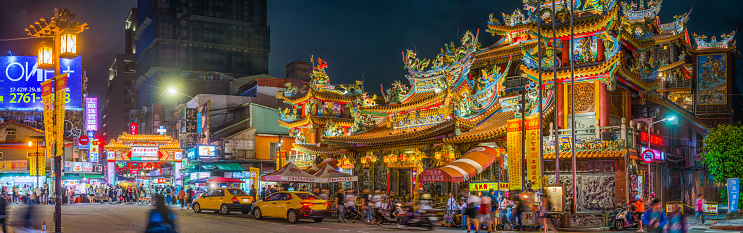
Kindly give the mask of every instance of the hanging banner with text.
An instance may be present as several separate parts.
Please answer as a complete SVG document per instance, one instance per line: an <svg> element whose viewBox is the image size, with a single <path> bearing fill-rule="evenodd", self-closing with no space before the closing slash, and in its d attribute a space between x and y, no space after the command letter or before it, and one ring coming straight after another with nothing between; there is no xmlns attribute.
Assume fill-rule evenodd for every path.
<svg viewBox="0 0 743 233"><path fill-rule="evenodd" d="M728 190L728 195L729 211L727 212L735 212L738 210L738 206L740 193L740 178L730 178L727 180Z"/></svg>
<svg viewBox="0 0 743 233"><path fill-rule="evenodd" d="M508 165L508 177L510 190L522 190L523 171L522 164L522 127L521 129L522 119L514 119L508 121L507 126L507 143Z"/></svg>
<svg viewBox="0 0 743 233"><path fill-rule="evenodd" d="M526 118L525 126L526 156L527 181L532 182L532 189L541 189L541 184L540 180L541 172L540 153L539 146L541 138L539 134L540 123L537 117Z"/></svg>
<svg viewBox="0 0 743 233"><path fill-rule="evenodd" d="M42 153L28 153L29 165L29 170L30 176L45 176L45 166L46 166L45 162L46 158L44 154ZM38 162L38 167L37 164L37 160Z"/></svg>
<svg viewBox="0 0 743 233"><path fill-rule="evenodd" d="M55 76L55 108L55 115L56 117L54 121L55 125L55 132L56 152L55 156L62 156L64 152L64 141L63 134L64 136L65 108L66 97L67 83L67 73Z"/></svg>
<svg viewBox="0 0 743 233"><path fill-rule="evenodd" d="M44 149L46 155L51 156L52 154L52 148L54 140L54 132L53 122L54 112L54 97L53 92L54 88L54 84L52 78L41 83L42 95L43 109L44 129L45 141L45 145Z"/></svg>

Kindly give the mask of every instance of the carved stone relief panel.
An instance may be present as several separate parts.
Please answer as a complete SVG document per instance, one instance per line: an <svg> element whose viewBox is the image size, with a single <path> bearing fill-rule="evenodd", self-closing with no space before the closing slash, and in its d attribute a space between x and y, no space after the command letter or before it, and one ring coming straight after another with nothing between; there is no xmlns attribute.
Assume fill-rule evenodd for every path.
<svg viewBox="0 0 743 233"><path fill-rule="evenodd" d="M577 199L578 201L577 212L600 212L601 210L613 208L615 205L615 185L614 174L609 174L605 173L599 174L588 174L584 173L576 177L577 185ZM572 175L569 173L561 173L560 179L561 183L565 187L566 203L567 206L572 206L573 182ZM549 174L548 177L550 184L554 184L556 181L554 174Z"/></svg>
<svg viewBox="0 0 743 233"><path fill-rule="evenodd" d="M624 116L625 112L624 97L624 90L620 88L618 88L614 91L608 91L610 103L609 109L609 113L618 116Z"/></svg>
<svg viewBox="0 0 743 233"><path fill-rule="evenodd" d="M574 96L575 100L575 109L576 113L595 112L594 99L594 83L577 83L573 89L568 86L566 98L568 102L568 114L572 114L572 107L573 103L571 100L571 94L574 88L575 94Z"/></svg>

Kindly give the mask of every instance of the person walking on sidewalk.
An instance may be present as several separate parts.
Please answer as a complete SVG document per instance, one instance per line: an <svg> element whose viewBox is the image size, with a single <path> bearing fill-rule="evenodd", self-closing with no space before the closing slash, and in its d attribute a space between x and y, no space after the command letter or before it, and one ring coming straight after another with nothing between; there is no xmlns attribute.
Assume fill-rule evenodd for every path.
<svg viewBox="0 0 743 233"><path fill-rule="evenodd" d="M696 201L696 206L695 211L696 209L695 216L695 220L694 225L696 225L701 218L701 222L703 226L705 222L705 215L704 208L705 200L703 195L698 193Z"/></svg>
<svg viewBox="0 0 743 233"><path fill-rule="evenodd" d="M182 211L185 204L185 190L182 188L180 188L177 198L181 205L181 209Z"/></svg>
<svg viewBox="0 0 743 233"><path fill-rule="evenodd" d="M346 222L345 217L345 207L344 202L345 198L344 193L344 189L340 188L337 193L336 196L336 207L338 215L338 218L339 222Z"/></svg>
<svg viewBox="0 0 743 233"><path fill-rule="evenodd" d="M648 233L662 233L664 227L667 221L666 217L666 213L661 209L660 200L654 199L651 203L651 205L646 212L643 217L642 221L646 228Z"/></svg>

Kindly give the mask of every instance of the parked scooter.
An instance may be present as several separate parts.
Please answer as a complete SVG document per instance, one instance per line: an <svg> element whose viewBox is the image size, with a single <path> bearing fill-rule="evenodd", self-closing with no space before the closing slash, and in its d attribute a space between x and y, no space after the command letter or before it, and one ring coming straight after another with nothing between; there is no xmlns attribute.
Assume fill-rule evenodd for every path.
<svg viewBox="0 0 743 233"><path fill-rule="evenodd" d="M631 207L629 205L625 208L620 208L619 211L614 218L615 219L609 220L613 222L613 223L612 227L616 230L618 231L622 231L628 228L637 226L640 220L641 219L634 219L630 210Z"/></svg>
<svg viewBox="0 0 743 233"><path fill-rule="evenodd" d="M403 212L401 205L401 204L397 203L393 206L391 205L386 209L379 209L378 211L378 215L382 217L381 218L376 220L381 224L388 224L397 223L399 218L399 214Z"/></svg>

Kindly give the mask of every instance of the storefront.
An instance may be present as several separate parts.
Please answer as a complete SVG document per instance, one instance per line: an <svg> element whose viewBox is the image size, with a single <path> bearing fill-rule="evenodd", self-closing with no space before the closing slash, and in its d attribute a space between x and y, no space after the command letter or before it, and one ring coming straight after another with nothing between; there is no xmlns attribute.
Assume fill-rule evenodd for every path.
<svg viewBox="0 0 743 233"><path fill-rule="evenodd" d="M112 140L104 146L107 155L106 176L106 182L109 184L119 184L118 178L122 178L129 182L136 184L151 185L175 185L180 178L180 170L182 167L183 153L178 142L166 135L130 135L125 133L116 140Z"/></svg>

